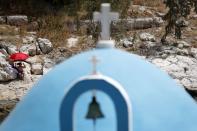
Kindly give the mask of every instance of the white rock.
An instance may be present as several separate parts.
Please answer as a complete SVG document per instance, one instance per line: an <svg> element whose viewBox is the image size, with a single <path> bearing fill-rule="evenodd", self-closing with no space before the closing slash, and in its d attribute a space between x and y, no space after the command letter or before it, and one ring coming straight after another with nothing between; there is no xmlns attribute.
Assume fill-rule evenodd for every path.
<svg viewBox="0 0 197 131"><path fill-rule="evenodd" d="M189 58L191 57L177 55L177 57L176 57L179 61L180 62L187 63L185 64L191 65L196 64L193 60L193 58Z"/></svg>
<svg viewBox="0 0 197 131"><path fill-rule="evenodd" d="M0 16L0 24L5 24L6 22L6 18L4 16Z"/></svg>
<svg viewBox="0 0 197 131"><path fill-rule="evenodd" d="M189 22L184 19L181 18L176 21L176 25L180 27L188 27L189 23Z"/></svg>
<svg viewBox="0 0 197 131"><path fill-rule="evenodd" d="M153 17L147 17L145 18L133 18L123 19L115 21L112 22L112 25L115 30L118 30L119 28L127 30L136 29L146 29L151 28L157 26L157 27L161 26L164 22L161 18L157 17L151 18ZM88 24L87 22L86 24ZM123 25L125 26L122 26Z"/></svg>
<svg viewBox="0 0 197 131"><path fill-rule="evenodd" d="M0 53L1 53L6 56L8 56L8 54L6 50L4 49L0 49Z"/></svg>
<svg viewBox="0 0 197 131"><path fill-rule="evenodd" d="M160 17L155 17L154 16L153 21L155 25L155 26L159 26L163 24L164 22L162 18Z"/></svg>
<svg viewBox="0 0 197 131"><path fill-rule="evenodd" d="M174 52L175 50L176 54L185 56L183 55L189 55L189 53L188 49L183 48L183 49L178 48L174 48Z"/></svg>
<svg viewBox="0 0 197 131"><path fill-rule="evenodd" d="M5 81L3 82L7 81L12 80L17 78L17 71L13 68L12 68L10 64L9 66L9 63L5 60L6 56L1 53L0 54L0 80L1 82Z"/></svg>
<svg viewBox="0 0 197 131"><path fill-rule="evenodd" d="M25 66L25 68L23 68L24 74L24 78L23 82L24 84L28 84L32 82L32 78L31 80L32 77L31 72L31 68L30 64L29 64L25 62L23 63Z"/></svg>
<svg viewBox="0 0 197 131"><path fill-rule="evenodd" d="M6 60L6 56L4 54L0 53L0 67L5 67L9 64Z"/></svg>
<svg viewBox="0 0 197 131"><path fill-rule="evenodd" d="M155 42L147 41L145 43L147 48L150 48L156 46L156 43Z"/></svg>
<svg viewBox="0 0 197 131"><path fill-rule="evenodd" d="M123 44L123 46L126 48L134 46L133 45L133 41L132 43L133 38L128 39L126 38L119 41Z"/></svg>
<svg viewBox="0 0 197 131"><path fill-rule="evenodd" d="M3 41L0 41L0 48L6 50L6 51L9 55L14 53L18 52L18 50L16 46L11 43Z"/></svg>
<svg viewBox="0 0 197 131"><path fill-rule="evenodd" d="M7 48L8 55L9 53L10 55L18 52L18 50L16 46L14 45L8 45Z"/></svg>
<svg viewBox="0 0 197 131"><path fill-rule="evenodd" d="M43 74L47 74L52 68L43 68Z"/></svg>
<svg viewBox="0 0 197 131"><path fill-rule="evenodd" d="M170 62L175 64L176 63L178 62L178 58L177 60L176 56L170 56L165 59Z"/></svg>
<svg viewBox="0 0 197 131"><path fill-rule="evenodd" d="M70 37L72 38L68 38L67 41L67 47L72 48L70 47L75 47L77 44L79 40L78 38Z"/></svg>
<svg viewBox="0 0 197 131"><path fill-rule="evenodd" d="M15 69L11 67L11 65L8 66L4 68L5 71L8 75L7 79L9 80L13 80L17 78L17 73L19 72Z"/></svg>
<svg viewBox="0 0 197 131"><path fill-rule="evenodd" d="M42 75L43 73L43 65L40 63L35 63L37 64L33 64L31 67L31 73L35 75Z"/></svg>
<svg viewBox="0 0 197 131"><path fill-rule="evenodd" d="M196 78L191 80L192 82L192 88L196 90L197 90L197 79Z"/></svg>
<svg viewBox="0 0 197 131"><path fill-rule="evenodd" d="M148 33L141 33L140 36L139 36L142 41L150 41L155 42L156 40L155 36Z"/></svg>
<svg viewBox="0 0 197 131"><path fill-rule="evenodd" d="M27 16L17 15L15 16L7 16L7 22L8 24L17 26L26 25L28 23L28 19Z"/></svg>
<svg viewBox="0 0 197 131"><path fill-rule="evenodd" d="M54 63L51 59L45 58L44 59L44 67L45 69L49 69L53 67L55 65L55 61Z"/></svg>
<svg viewBox="0 0 197 131"><path fill-rule="evenodd" d="M139 11L144 12L146 9L146 7L144 6L140 6L139 9Z"/></svg>
<svg viewBox="0 0 197 131"><path fill-rule="evenodd" d="M25 61L32 65L36 63L44 63L44 61L42 57L38 56L33 56L35 57L30 57Z"/></svg>
<svg viewBox="0 0 197 131"><path fill-rule="evenodd" d="M182 49L184 46L183 44L179 43L178 46L178 48Z"/></svg>
<svg viewBox="0 0 197 131"><path fill-rule="evenodd" d="M177 41L178 45L179 47L179 45L183 48L187 48L192 46L188 43L184 41Z"/></svg>
<svg viewBox="0 0 197 131"><path fill-rule="evenodd" d="M132 23L132 25L134 29L145 29L150 28L154 26L154 22L153 18L138 18L134 20L130 20L132 21L131 22L133 21L135 23Z"/></svg>
<svg viewBox="0 0 197 131"><path fill-rule="evenodd" d="M168 47L170 48L165 47L164 46L163 51L162 53L170 55L170 54L173 55L171 54L176 54L176 50L175 52L174 48Z"/></svg>
<svg viewBox="0 0 197 131"><path fill-rule="evenodd" d="M165 13L157 12L154 14L159 17L164 17L165 15Z"/></svg>
<svg viewBox="0 0 197 131"><path fill-rule="evenodd" d="M197 59L197 48L191 48L191 52L190 50L191 54L192 55Z"/></svg>
<svg viewBox="0 0 197 131"><path fill-rule="evenodd" d="M38 38L38 44L42 52L42 53L46 54L52 51L53 50L53 46L51 42L47 39L42 38Z"/></svg>
<svg viewBox="0 0 197 131"><path fill-rule="evenodd" d="M192 17L193 19L197 19L197 15L193 15Z"/></svg>
<svg viewBox="0 0 197 131"><path fill-rule="evenodd" d="M27 45L23 45L20 49L21 52L28 54L31 56L35 56L37 53L37 48L35 44L25 44Z"/></svg>
<svg viewBox="0 0 197 131"><path fill-rule="evenodd" d="M190 80L186 78L183 78L181 81L182 84L186 87L187 87L191 88L192 84Z"/></svg>
<svg viewBox="0 0 197 131"><path fill-rule="evenodd" d="M23 40L23 44L35 44L36 42L36 38L32 36L27 36L22 39Z"/></svg>
<svg viewBox="0 0 197 131"><path fill-rule="evenodd" d="M157 59L153 59L152 62L154 64L158 66L159 67L163 67L170 66L172 64L170 62L159 58L155 58Z"/></svg>

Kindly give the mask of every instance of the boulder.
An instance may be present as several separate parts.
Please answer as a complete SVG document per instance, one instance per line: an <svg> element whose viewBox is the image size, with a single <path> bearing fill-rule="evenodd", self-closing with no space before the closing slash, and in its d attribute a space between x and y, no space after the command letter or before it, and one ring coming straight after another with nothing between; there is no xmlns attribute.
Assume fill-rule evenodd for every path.
<svg viewBox="0 0 197 131"><path fill-rule="evenodd" d="M23 44L35 44L36 42L36 38L32 36L27 36L22 39L23 40Z"/></svg>
<svg viewBox="0 0 197 131"><path fill-rule="evenodd" d="M10 55L18 52L18 48L14 45L11 44L7 46L7 51L9 55L10 53Z"/></svg>
<svg viewBox="0 0 197 131"><path fill-rule="evenodd" d="M18 26L26 25L28 22L28 17L26 16L21 15L18 15L14 16L7 16L7 24L11 25Z"/></svg>
<svg viewBox="0 0 197 131"><path fill-rule="evenodd" d="M0 24L5 24L6 22L6 17L2 16L0 16Z"/></svg>
<svg viewBox="0 0 197 131"><path fill-rule="evenodd" d="M47 39L42 38L38 38L38 40L37 41L41 51L42 51L42 53L46 54L52 51L53 50L53 46L51 42Z"/></svg>
<svg viewBox="0 0 197 131"><path fill-rule="evenodd" d="M42 63L43 65L44 61L42 58L43 57L37 56L33 56L35 57L30 57L25 61L28 63L32 65L38 63Z"/></svg>
<svg viewBox="0 0 197 131"><path fill-rule="evenodd" d="M31 66L31 73L35 75L43 75L43 65L40 63L36 63L32 65Z"/></svg>
<svg viewBox="0 0 197 131"><path fill-rule="evenodd" d="M37 51L36 47L37 46L33 44L27 45L28 44L24 45L20 48L20 52L22 52L30 55L31 56L35 56L36 54L36 49Z"/></svg>
<svg viewBox="0 0 197 131"><path fill-rule="evenodd" d="M155 36L148 33L141 33L140 36L139 36L142 41L148 41L155 42L156 40Z"/></svg>
<svg viewBox="0 0 197 131"><path fill-rule="evenodd" d="M13 80L17 78L17 73L18 73L16 69L12 68L11 65L8 65L8 66L4 68L4 71L9 75L5 78L7 79L4 79L4 81Z"/></svg>
<svg viewBox="0 0 197 131"><path fill-rule="evenodd" d="M0 53L1 53L6 56L8 56L8 54L6 50L2 48L1 50L0 48Z"/></svg>
<svg viewBox="0 0 197 131"><path fill-rule="evenodd" d="M10 64L6 61L6 56L1 53L0 54L0 62L1 60L0 65L0 82L4 82L18 78L17 77L17 73L16 69L12 68Z"/></svg>
<svg viewBox="0 0 197 131"><path fill-rule="evenodd" d="M4 49L9 55L14 53L18 52L18 50L16 46L11 43L3 42L5 41L0 41L0 49Z"/></svg>
<svg viewBox="0 0 197 131"><path fill-rule="evenodd" d="M144 18L132 18L117 20L112 22L112 30L125 29L123 30L139 29L146 29L154 27L159 27L164 24L164 22L162 18L160 17L146 17ZM87 20L86 23L87 24L88 24Z"/></svg>
<svg viewBox="0 0 197 131"><path fill-rule="evenodd" d="M24 38L23 39L23 44L24 44L20 49L20 51L30 55L31 56L33 56L37 54L37 48L36 44L37 42L35 38L36 37L32 37L28 36Z"/></svg>
<svg viewBox="0 0 197 131"><path fill-rule="evenodd" d="M131 22L129 22L132 26L133 29L146 29L151 28L156 26L160 26L165 22L161 19L163 18L157 17L152 17L154 18L148 17L146 18L141 18L133 19L133 23L132 24L132 20L131 18Z"/></svg>

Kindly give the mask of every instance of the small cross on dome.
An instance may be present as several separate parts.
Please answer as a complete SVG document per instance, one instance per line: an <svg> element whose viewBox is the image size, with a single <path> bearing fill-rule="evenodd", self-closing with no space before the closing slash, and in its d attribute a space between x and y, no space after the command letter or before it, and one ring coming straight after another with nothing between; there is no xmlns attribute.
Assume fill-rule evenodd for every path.
<svg viewBox="0 0 197 131"><path fill-rule="evenodd" d="M90 61L92 62L93 68L92 74L95 75L97 74L97 65L99 61L96 56L92 56L91 60Z"/></svg>

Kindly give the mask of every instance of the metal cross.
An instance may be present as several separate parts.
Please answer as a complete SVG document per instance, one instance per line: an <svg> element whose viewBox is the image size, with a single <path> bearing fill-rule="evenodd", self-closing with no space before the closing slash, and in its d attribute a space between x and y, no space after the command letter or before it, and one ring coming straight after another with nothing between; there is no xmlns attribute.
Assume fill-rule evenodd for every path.
<svg viewBox="0 0 197 131"><path fill-rule="evenodd" d="M93 17L94 21L100 21L101 23L101 28L102 30L101 35L101 39L104 40L110 40L110 25L113 20L118 20L119 16L119 14L114 12L110 12L111 8L110 4L108 3L103 3L101 6L101 13L97 12L94 12Z"/></svg>
<svg viewBox="0 0 197 131"><path fill-rule="evenodd" d="M89 61L91 61L93 65L93 69L92 73L93 75L97 74L97 64L99 61L96 56L92 56L91 60Z"/></svg>

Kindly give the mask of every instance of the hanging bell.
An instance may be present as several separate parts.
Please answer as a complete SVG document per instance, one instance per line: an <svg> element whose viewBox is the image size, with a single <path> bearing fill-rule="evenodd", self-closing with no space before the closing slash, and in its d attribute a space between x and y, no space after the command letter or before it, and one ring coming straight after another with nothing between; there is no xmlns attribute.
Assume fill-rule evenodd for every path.
<svg viewBox="0 0 197 131"><path fill-rule="evenodd" d="M99 103L96 101L96 97L94 95L92 98L92 102L89 104L88 113L87 111L86 119L91 119L95 120L99 118L103 118L104 116L102 112L101 111Z"/></svg>

